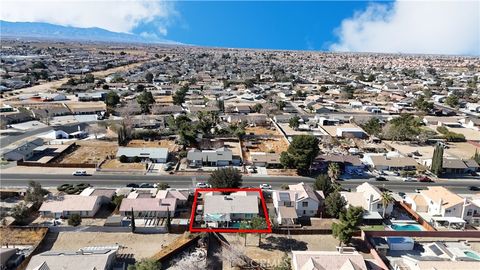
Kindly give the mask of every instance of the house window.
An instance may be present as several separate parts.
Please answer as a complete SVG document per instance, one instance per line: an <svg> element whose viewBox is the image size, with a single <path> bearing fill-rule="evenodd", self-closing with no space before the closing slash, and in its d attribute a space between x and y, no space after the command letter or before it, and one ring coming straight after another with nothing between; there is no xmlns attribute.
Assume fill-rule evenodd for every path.
<svg viewBox="0 0 480 270"><path fill-rule="evenodd" d="M306 214L306 210L303 210L303 214L305 215Z"/></svg>
<svg viewBox="0 0 480 270"><path fill-rule="evenodd" d="M451 210L445 210L445 213L451 213Z"/></svg>
<svg viewBox="0 0 480 270"><path fill-rule="evenodd" d="M302 207L308 207L308 202L302 202Z"/></svg>
<svg viewBox="0 0 480 270"><path fill-rule="evenodd" d="M382 207L382 205L381 204L377 204L377 209L381 209Z"/></svg>
<svg viewBox="0 0 480 270"><path fill-rule="evenodd" d="M472 211L470 208L467 212L467 216L472 216Z"/></svg>

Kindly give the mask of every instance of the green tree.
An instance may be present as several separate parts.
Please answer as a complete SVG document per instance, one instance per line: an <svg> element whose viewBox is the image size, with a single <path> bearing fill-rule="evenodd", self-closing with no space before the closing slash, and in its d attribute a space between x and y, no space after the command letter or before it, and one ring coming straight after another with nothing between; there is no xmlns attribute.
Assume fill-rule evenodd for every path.
<svg viewBox="0 0 480 270"><path fill-rule="evenodd" d="M87 83L94 83L95 78L94 78L93 74L89 73L90 74L86 74L84 78L84 82Z"/></svg>
<svg viewBox="0 0 480 270"><path fill-rule="evenodd" d="M454 108L458 106L459 104L459 99L457 95L452 94L448 96L445 100L445 104L449 106Z"/></svg>
<svg viewBox="0 0 480 270"><path fill-rule="evenodd" d="M149 113L150 109L150 105L154 103L155 101L151 92L147 91L143 91L140 95L137 96L137 102L140 106L142 110L143 113Z"/></svg>
<svg viewBox="0 0 480 270"><path fill-rule="evenodd" d="M267 224L265 218L256 216L251 221L251 223L252 229L259 230L263 230L267 229ZM261 244L261 239L262 233L258 233L258 246L262 245Z"/></svg>
<svg viewBox="0 0 480 270"><path fill-rule="evenodd" d="M289 127L295 130L297 130L299 126L300 122L300 118L299 116L295 116L289 119Z"/></svg>
<svg viewBox="0 0 480 270"><path fill-rule="evenodd" d="M27 206L24 202L20 202L12 207L11 211L11 215L15 220L16 222L20 224L24 224L28 218L29 216L29 210Z"/></svg>
<svg viewBox="0 0 480 270"><path fill-rule="evenodd" d="M421 132L420 126L421 124L419 120L410 114L401 114L400 117L394 118L390 122L385 136L394 141L403 141L412 140L416 138Z"/></svg>
<svg viewBox="0 0 480 270"><path fill-rule="evenodd" d="M347 203L343 197L342 197L338 191L334 191L334 192L328 195L325 200L325 207L326 213L330 216L334 218L337 218L341 215L339 214L345 211L345 207Z"/></svg>
<svg viewBox="0 0 480 270"><path fill-rule="evenodd" d="M210 185L214 188L238 188L242 186L242 176L239 170L235 168L229 167L225 167L227 168L220 168L212 172L208 181Z"/></svg>
<svg viewBox="0 0 480 270"><path fill-rule="evenodd" d="M34 207L39 208L42 203L44 200L45 194L46 196L49 192L47 190L43 189L40 183L33 181L29 181L28 186L25 197L25 201L33 203Z"/></svg>
<svg viewBox="0 0 480 270"><path fill-rule="evenodd" d="M69 216L68 221L68 225L73 226L77 226L81 224L82 220L81 216L78 214L73 214Z"/></svg>
<svg viewBox="0 0 480 270"><path fill-rule="evenodd" d="M170 188L169 184L168 183L160 182L157 184L157 190L167 190L165 189Z"/></svg>
<svg viewBox="0 0 480 270"><path fill-rule="evenodd" d="M336 187L332 182L328 175L324 174L320 174L316 179L313 185L314 189L323 191L324 195L327 196L336 190Z"/></svg>
<svg viewBox="0 0 480 270"><path fill-rule="evenodd" d="M339 164L335 162L331 162L328 167L328 175L332 181L334 181L338 180L341 174L341 170Z"/></svg>
<svg viewBox="0 0 480 270"><path fill-rule="evenodd" d="M281 153L280 161L283 166L287 168L296 168L299 172L304 173L308 171L313 161L317 155L319 151L319 142L317 138L311 135L300 135L294 137L291 143L286 151Z"/></svg>
<svg viewBox="0 0 480 270"><path fill-rule="evenodd" d="M424 97L423 96L420 96L414 101L413 105L418 109L425 112L429 112L434 108L433 103L434 102L430 102L426 101Z"/></svg>
<svg viewBox="0 0 480 270"><path fill-rule="evenodd" d="M252 111L256 113L258 113L262 110L263 106L262 104L258 103L256 104L252 107Z"/></svg>
<svg viewBox="0 0 480 270"><path fill-rule="evenodd" d="M394 202L394 198L392 196L390 192L387 192L385 191L381 193L381 198L380 198L382 203L383 213L383 218L385 218L386 213L386 209L389 204Z"/></svg>
<svg viewBox="0 0 480 270"><path fill-rule="evenodd" d="M130 214L131 218L131 229L132 233L135 233L136 228L135 219L135 214L132 206Z"/></svg>
<svg viewBox="0 0 480 270"><path fill-rule="evenodd" d="M147 72L149 73L146 73L145 78L148 83L152 83L154 77L152 73L151 72Z"/></svg>
<svg viewBox="0 0 480 270"><path fill-rule="evenodd" d="M142 84L138 84L136 87L136 91L139 92L143 92L145 90L145 86Z"/></svg>
<svg viewBox="0 0 480 270"><path fill-rule="evenodd" d="M167 232L170 232L171 226L171 214L169 208L170 207L167 207L167 211L166 224Z"/></svg>
<svg viewBox="0 0 480 270"><path fill-rule="evenodd" d="M340 223L332 223L332 232L334 237L340 241L340 246L349 243L355 232L359 229L358 227L362 220L363 212L363 208L359 207L349 207L349 209L345 212L340 213Z"/></svg>
<svg viewBox="0 0 480 270"><path fill-rule="evenodd" d="M364 124L363 123L362 127L368 134L375 136L378 136L382 131L382 126L379 119L374 117L372 118Z"/></svg>
<svg viewBox="0 0 480 270"><path fill-rule="evenodd" d="M129 265L128 268L128 270L158 270L162 269L162 268L161 264L154 259L148 258L144 259L143 259L137 262L133 265Z"/></svg>
<svg viewBox="0 0 480 270"><path fill-rule="evenodd" d="M172 98L173 98L173 103L176 105L180 105L184 103L185 102L185 98L189 90L189 86L188 85L184 85L186 86L183 86L175 92Z"/></svg>
<svg viewBox="0 0 480 270"><path fill-rule="evenodd" d="M439 176L442 174L443 168L443 154L444 150L442 145L438 144L435 147L432 159L431 170L434 175Z"/></svg>
<svg viewBox="0 0 480 270"><path fill-rule="evenodd" d="M105 101L106 105L111 108L116 106L120 101L120 98L117 93L111 90L107 93Z"/></svg>
<svg viewBox="0 0 480 270"><path fill-rule="evenodd" d="M480 152L479 154L476 148L475 153L472 157L473 161L474 159L479 165L480 163Z"/></svg>

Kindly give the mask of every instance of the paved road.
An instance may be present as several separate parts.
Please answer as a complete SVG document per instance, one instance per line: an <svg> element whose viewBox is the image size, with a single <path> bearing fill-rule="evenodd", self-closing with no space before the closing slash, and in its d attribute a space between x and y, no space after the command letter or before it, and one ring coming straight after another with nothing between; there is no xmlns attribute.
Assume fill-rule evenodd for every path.
<svg viewBox="0 0 480 270"><path fill-rule="evenodd" d="M149 183L166 182L172 187L192 187L192 176L165 175L161 176L141 175L127 175L97 174L90 176L79 177L70 175L48 174L0 174L1 184L2 187L25 187L30 180L38 181L45 187L55 187L63 183L77 183L84 182L99 187L122 187L129 183ZM455 192L462 194L474 193L466 187L473 185L480 186L480 180L454 180L430 183L391 181L385 182L367 181L377 186L387 188L395 192L413 192L419 188L424 188L428 186L445 186ZM257 186L262 183L270 183L274 188L278 188L283 184L295 184L300 182L313 183L314 179L306 177L299 177L279 176L275 177L267 176L243 176L243 186ZM351 179L340 182L345 189L353 189L357 186L366 181L365 179ZM208 176L195 176L198 182L207 180Z"/></svg>

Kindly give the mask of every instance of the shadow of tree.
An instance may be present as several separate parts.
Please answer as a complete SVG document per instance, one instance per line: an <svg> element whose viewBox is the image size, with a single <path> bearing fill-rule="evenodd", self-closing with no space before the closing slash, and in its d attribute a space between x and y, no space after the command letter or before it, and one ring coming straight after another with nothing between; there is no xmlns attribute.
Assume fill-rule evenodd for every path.
<svg viewBox="0 0 480 270"><path fill-rule="evenodd" d="M299 241L295 239L290 239L286 237L268 236L263 241L260 246L260 248L268 250L279 250L283 251L298 250L307 250L307 243L302 241Z"/></svg>
<svg viewBox="0 0 480 270"><path fill-rule="evenodd" d="M370 251L367 245L364 240L363 240L359 238L352 238L350 242L350 244L353 248L354 246L356 250L363 253L370 253Z"/></svg>

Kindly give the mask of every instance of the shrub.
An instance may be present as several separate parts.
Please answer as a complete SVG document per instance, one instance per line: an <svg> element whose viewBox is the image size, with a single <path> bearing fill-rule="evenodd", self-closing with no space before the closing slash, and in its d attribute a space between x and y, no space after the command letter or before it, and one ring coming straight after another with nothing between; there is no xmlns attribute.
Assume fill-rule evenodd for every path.
<svg viewBox="0 0 480 270"><path fill-rule="evenodd" d="M76 226L80 225L82 220L80 215L78 214L73 214L69 216L68 220L68 224L71 226Z"/></svg>
<svg viewBox="0 0 480 270"><path fill-rule="evenodd" d="M71 186L64 190L66 191L65 192L68 194L74 194L78 192L79 190L79 188L75 186L75 187L73 186Z"/></svg>
<svg viewBox="0 0 480 270"><path fill-rule="evenodd" d="M122 163L124 163L128 162L128 158L124 155L122 155L119 157L119 161Z"/></svg>
<svg viewBox="0 0 480 270"><path fill-rule="evenodd" d="M133 158L133 162L137 163L141 162L141 158L136 156L136 157Z"/></svg>
<svg viewBox="0 0 480 270"><path fill-rule="evenodd" d="M72 185L70 184L63 184L57 187L58 192L59 191L65 191L67 189L72 187Z"/></svg>
<svg viewBox="0 0 480 270"><path fill-rule="evenodd" d="M443 126L440 126L436 128L437 131L442 134L445 134L449 132L448 128L447 128Z"/></svg>

